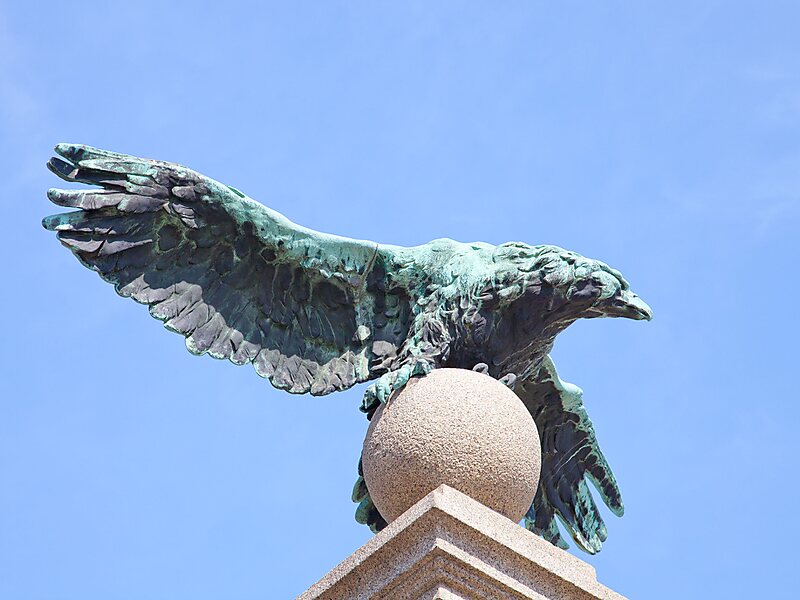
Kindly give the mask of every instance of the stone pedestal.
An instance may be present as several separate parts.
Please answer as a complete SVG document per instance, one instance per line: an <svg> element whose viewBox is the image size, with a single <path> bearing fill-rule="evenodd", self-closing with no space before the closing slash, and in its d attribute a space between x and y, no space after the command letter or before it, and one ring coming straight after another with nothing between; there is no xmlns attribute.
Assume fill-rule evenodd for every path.
<svg viewBox="0 0 800 600"><path fill-rule="evenodd" d="M442 485L419 501L300 596L300 600L335 600L386 599L397 600L576 599L625 600L622 596L597 582L594 568L566 552L557 548L513 522L453 488Z"/></svg>

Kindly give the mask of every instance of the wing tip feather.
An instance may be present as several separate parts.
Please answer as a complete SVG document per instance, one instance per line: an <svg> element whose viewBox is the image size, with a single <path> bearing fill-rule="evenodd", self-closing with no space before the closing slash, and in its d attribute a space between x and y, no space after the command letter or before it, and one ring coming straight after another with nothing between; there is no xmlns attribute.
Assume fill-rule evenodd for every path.
<svg viewBox="0 0 800 600"><path fill-rule="evenodd" d="M69 181L74 181L74 174L76 170L75 165L56 157L51 157L47 162L47 168L60 178Z"/></svg>
<svg viewBox="0 0 800 600"><path fill-rule="evenodd" d="M49 231L61 231L69 229L76 215L81 214L78 212L73 212L71 213L61 213L47 216L42 219L42 226Z"/></svg>
<svg viewBox="0 0 800 600"><path fill-rule="evenodd" d="M77 163L84 160L99 158L118 158L126 155L83 144L65 143L58 143L54 148L55 153L73 162Z"/></svg>

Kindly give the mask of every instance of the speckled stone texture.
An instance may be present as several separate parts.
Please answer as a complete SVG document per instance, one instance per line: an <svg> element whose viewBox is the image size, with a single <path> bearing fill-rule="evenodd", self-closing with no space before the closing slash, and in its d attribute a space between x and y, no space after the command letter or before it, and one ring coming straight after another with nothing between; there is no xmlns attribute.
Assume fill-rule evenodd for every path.
<svg viewBox="0 0 800 600"><path fill-rule="evenodd" d="M532 599L543 600L625 600L622 596L597 582L594 568L568 553L552 545L508 519L452 488L441 486L422 499L300 596L300 600L482 600L491 599L514 600Z"/></svg>
<svg viewBox="0 0 800 600"><path fill-rule="evenodd" d="M443 484L457 489L492 509L517 522L522 519L531 504L538 483L541 463L539 435L531 415L514 392L491 377L469 370L444 368L435 370L427 376L410 380L405 387L377 410L369 426L362 452L364 478L374 504L387 522L391 522L431 491Z"/></svg>

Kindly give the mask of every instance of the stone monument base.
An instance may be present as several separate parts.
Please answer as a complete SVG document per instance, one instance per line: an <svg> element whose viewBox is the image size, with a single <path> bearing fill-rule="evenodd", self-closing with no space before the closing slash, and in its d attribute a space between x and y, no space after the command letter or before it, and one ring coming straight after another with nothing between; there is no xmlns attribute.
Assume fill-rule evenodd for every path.
<svg viewBox="0 0 800 600"><path fill-rule="evenodd" d="M408 600L484 600L488 599L587 600L591 599L624 600L622 596L597 582L594 568L453 488L442 485L418 502L299 597L300 600L338 600L375 599Z"/></svg>

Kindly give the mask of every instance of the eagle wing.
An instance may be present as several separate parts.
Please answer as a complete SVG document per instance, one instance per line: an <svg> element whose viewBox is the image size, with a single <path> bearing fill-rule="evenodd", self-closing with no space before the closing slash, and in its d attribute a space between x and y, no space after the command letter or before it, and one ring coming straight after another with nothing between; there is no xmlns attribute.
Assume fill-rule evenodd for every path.
<svg viewBox="0 0 800 600"><path fill-rule="evenodd" d="M533 416L541 437L542 451L541 479L533 502L525 520L525 527L564 549L568 547L559 532L556 517L561 520L577 544L591 555L598 552L607 536L607 530L587 484L587 479L594 484L606 504L615 515L622 516L624 509L621 494L613 474L597 442L593 426L583 406L581 389L560 379L549 355L536 375L516 383L515 390Z"/></svg>
<svg viewBox="0 0 800 600"><path fill-rule="evenodd" d="M387 268L392 252L373 243L319 233L299 226L240 192L179 165L114 153L80 145L59 144L55 151L65 159L52 158L47 166L65 181L96 185L102 189L65 190L51 189L47 195L54 204L80 210L47 217L43 223L85 266L99 273L121 295L147 305L152 316L164 322L165 327L184 336L189 351L241 364L252 363L260 376L268 378L274 386L295 393L321 395L347 388L385 372L408 332L412 305L408 289L388 280Z"/></svg>

